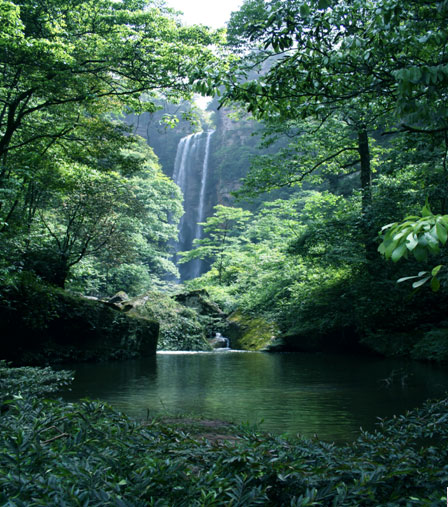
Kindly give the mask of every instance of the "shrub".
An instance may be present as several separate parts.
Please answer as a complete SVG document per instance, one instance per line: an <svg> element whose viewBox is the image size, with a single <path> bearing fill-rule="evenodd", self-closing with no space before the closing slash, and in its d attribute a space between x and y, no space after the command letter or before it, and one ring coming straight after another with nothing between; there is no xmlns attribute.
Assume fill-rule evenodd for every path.
<svg viewBox="0 0 448 507"><path fill-rule="evenodd" d="M412 350L412 357L416 359L427 359L440 362L448 360L448 329L444 328L436 329L426 332L423 338L419 342L415 344Z"/></svg>
<svg viewBox="0 0 448 507"><path fill-rule="evenodd" d="M45 394L53 393L65 386L70 384L73 379L73 374L69 371L55 371L48 367L44 368L26 367L13 368L9 367L5 361L0 360L0 404L15 396L24 396L28 397L41 396Z"/></svg>

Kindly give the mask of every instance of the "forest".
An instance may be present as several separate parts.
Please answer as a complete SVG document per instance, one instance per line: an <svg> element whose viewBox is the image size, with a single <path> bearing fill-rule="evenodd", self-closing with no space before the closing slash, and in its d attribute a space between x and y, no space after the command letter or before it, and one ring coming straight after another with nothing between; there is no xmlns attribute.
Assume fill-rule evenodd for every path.
<svg viewBox="0 0 448 507"><path fill-rule="evenodd" d="M448 0L245 0L222 29L183 23L180 13L156 0L0 0L0 337L0 505L152 505L156 506L231 505L440 505L448 485L447 400L441 397L380 421L375 430L361 430L345 443L267 433L253 426L221 421L213 435L205 431L206 422L184 413L182 421L158 413L139 420L98 401L64 401L59 396L76 378L76 363L120 362L158 356L157 351L214 353L224 335L228 348L275 356L302 354L378 361L399 360L444 372L448 359L448 252ZM411 370L396 368L378 381L403 397ZM200 96L209 98L207 109L198 106Z"/></svg>

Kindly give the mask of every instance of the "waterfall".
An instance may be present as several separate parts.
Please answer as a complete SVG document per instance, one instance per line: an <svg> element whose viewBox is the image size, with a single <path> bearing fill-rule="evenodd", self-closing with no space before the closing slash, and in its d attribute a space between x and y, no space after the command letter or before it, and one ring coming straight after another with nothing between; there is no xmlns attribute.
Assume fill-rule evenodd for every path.
<svg viewBox="0 0 448 507"><path fill-rule="evenodd" d="M206 138L205 145L204 157L202 167L201 182L199 199L198 214L196 225L195 235L194 239L202 239L202 226L199 224L204 221L205 217L205 196L207 184L209 161L210 141L214 131L209 131ZM202 264L203 264L200 260L195 263L194 269L193 278L200 276L203 267Z"/></svg>
<svg viewBox="0 0 448 507"><path fill-rule="evenodd" d="M230 349L230 342L229 338L225 337L220 333L216 331L214 340L215 342L215 347L219 350L226 350ZM224 345L223 347L220 345Z"/></svg>
<svg viewBox="0 0 448 507"><path fill-rule="evenodd" d="M190 250L194 239L202 237L202 228L197 224L205 219L206 203L206 196L209 172L210 141L214 131L208 131L189 135L180 140L177 148L173 178L174 182L181 188L184 198L184 213L179 225L179 238L176 248L176 252ZM198 276L204 271L204 262L198 259L179 266L182 280L194 278Z"/></svg>

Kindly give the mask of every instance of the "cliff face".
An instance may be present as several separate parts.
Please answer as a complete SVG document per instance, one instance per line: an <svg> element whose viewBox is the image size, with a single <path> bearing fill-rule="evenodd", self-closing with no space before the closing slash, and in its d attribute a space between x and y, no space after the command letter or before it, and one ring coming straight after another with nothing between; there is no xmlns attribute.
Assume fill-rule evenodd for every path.
<svg viewBox="0 0 448 507"><path fill-rule="evenodd" d="M249 120L238 120L232 119L230 110L224 108L216 112L216 132L213 139L210 157L210 165L211 175L210 180L208 210L211 215L214 205L219 204L227 206L233 204L234 199L231 193L239 189L241 185L241 179L245 177L250 167L252 157L259 154L258 145L259 139L256 135L257 124Z"/></svg>
<svg viewBox="0 0 448 507"><path fill-rule="evenodd" d="M125 122L130 126L133 133L140 136L146 140L149 146L153 148L166 175L172 177L177 146L181 138L192 133L193 128L190 122L181 119L174 129L163 122L164 115L176 114L178 115L187 114L191 108L190 104L186 103L178 106L172 105L165 105L164 109L151 114L149 113L143 113L139 115L131 114L125 117Z"/></svg>
<svg viewBox="0 0 448 507"><path fill-rule="evenodd" d="M213 208L218 204L229 206L235 201L231 193L240 188L242 179L248 173L251 158L259 153L257 146L259 141L258 137L253 135L257 128L257 124L249 120L233 119L229 109L222 108L211 113L213 126L204 121L202 133L192 134L193 126L185 121L180 121L176 128L170 129L160 124L162 116L160 112L151 115L147 113L138 116L130 116L125 120L132 126L135 133L145 138L158 157L165 174L173 179L183 190L185 213L180 225L179 241L175 251L191 250L193 239L201 237L201 228L196 225L213 214ZM182 280L193 278L202 273L206 267L195 260L185 265L180 266ZM214 133L210 136L211 128L214 128Z"/></svg>
<svg viewBox="0 0 448 507"><path fill-rule="evenodd" d="M232 118L232 111L226 108L222 108L212 112L214 127L203 126L203 130L216 129L210 141L209 172L205 192L205 217L210 216L213 212L213 207L217 204L230 205L233 201L231 193L241 186L240 180L246 175L250 165L250 158L260 152L257 148L259 138L254 133L258 128L255 122L243 119L237 120ZM166 175L170 177L174 177L176 155L181 139L191 134L194 130L192 125L186 121L181 120L175 128L168 128L161 123L162 117L162 111L153 114L145 113L139 116L129 115L126 119L127 123L131 125L134 133L146 139L148 143L154 150ZM188 183L187 194L184 201L190 206L199 206L194 203L194 194L198 194L201 176L201 160L196 156L197 160L192 162L195 166L195 173Z"/></svg>

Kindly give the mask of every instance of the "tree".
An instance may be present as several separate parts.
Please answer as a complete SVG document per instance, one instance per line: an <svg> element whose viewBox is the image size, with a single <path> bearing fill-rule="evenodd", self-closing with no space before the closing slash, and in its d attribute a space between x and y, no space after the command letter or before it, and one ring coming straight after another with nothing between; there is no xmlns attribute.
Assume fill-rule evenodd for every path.
<svg viewBox="0 0 448 507"><path fill-rule="evenodd" d="M287 165L290 177L282 181L299 181L330 161L337 162L341 155L357 150L357 157L349 159L343 156L341 168L359 166L362 192L362 211L368 257L373 258L374 252L368 214L371 203L371 133L392 126L395 133L419 132L434 135L447 131L446 99L447 65L445 48L448 37L447 22L448 11L446 1L431 2L383 0L379 1L313 0L270 1L248 0L232 19L229 28L232 42L245 46L243 40L249 40L249 51L245 57L246 65L238 68L228 81L224 102L234 100L244 104L253 114L287 133L295 125L297 135L317 135L319 130L328 135L329 122L344 122L351 132L340 146L319 146L319 150L303 151L303 141L298 142L292 164ZM255 173L253 180L266 189L270 188L269 181L257 178L269 171ZM314 120L314 129L303 128L297 118ZM291 169L295 157L296 177ZM254 78L254 68L259 72ZM309 160L314 153L315 161Z"/></svg>
<svg viewBox="0 0 448 507"><path fill-rule="evenodd" d="M64 287L70 269L85 257L96 254L104 250L113 250L115 256L123 256L128 246L125 216L135 217L142 213L133 201L133 195L125 180L116 173L103 174L89 169L83 166L74 167L61 168L60 181L63 191L49 193L46 208L38 210L37 232L40 241L34 243L27 253L28 262L26 267L32 269L57 286Z"/></svg>
<svg viewBox="0 0 448 507"><path fill-rule="evenodd" d="M120 264L135 264L134 269L150 272L154 278L176 270L169 260L169 242L175 238L177 233L176 225L181 215L181 201L180 190L163 174L152 151L142 139L119 154L114 154L115 166L121 173L110 171L105 172L79 163L59 161L32 183L37 197L35 207L25 236L13 234L16 243L20 242L25 262L24 268L33 270L49 281L63 287L73 267L88 260L96 265L95 269L90 269L91 287L94 279L116 270ZM18 256L16 250L15 263Z"/></svg>
<svg viewBox="0 0 448 507"><path fill-rule="evenodd" d="M0 60L1 85L0 90L0 183L8 174L7 154L44 139L47 146L71 135L74 129L87 118L122 109L124 105L140 110L153 111L155 106L152 99L162 93L173 99L191 96L190 78L195 74L199 78L216 62L214 45L219 44L219 36L199 27L181 27L168 9L139 0L126 0L119 2L108 0L89 0L37 2L19 0L15 3L1 0L0 11L2 18ZM140 99L144 92L146 97L144 104Z"/></svg>
<svg viewBox="0 0 448 507"><path fill-rule="evenodd" d="M257 156L252 159L250 172L243 180L244 186L243 195L255 196L269 189L275 189L300 185L305 182L317 185L321 184L330 177L345 176L356 173L359 160L356 141L353 137L351 130L344 122L338 119L328 119L325 129L320 128L320 122L311 119L307 120L287 120L283 122L273 121L267 118L264 122L263 146L269 147L272 153Z"/></svg>
<svg viewBox="0 0 448 507"><path fill-rule="evenodd" d="M422 121L422 114L426 119L426 130L446 130L446 95L445 86L448 78L446 51L448 6L444 0L432 2L385 0L374 1L318 0L292 0L285 2L277 0L247 0L239 13L233 15L229 28L232 41L247 48L247 38L252 50L247 58L247 66L242 68L238 61L238 73L228 84L227 97L243 101L256 115L277 114L285 118L315 116L325 119L345 108L347 117L356 123L356 110L360 121L366 121L370 124L383 119L385 114L393 116L393 121L402 123L403 130L417 130ZM249 67L253 73L254 67L265 72L247 81Z"/></svg>
<svg viewBox="0 0 448 507"><path fill-rule="evenodd" d="M265 2L264 16L250 24L246 21L242 26L230 25L230 29L240 31L258 44L250 58L267 69L251 81L241 77L239 82L228 85L227 99L243 102L254 115L265 120L270 130L273 125L299 138L295 145L290 144L290 155L286 183L299 182L319 170L327 171L331 165L340 173L358 166L362 191L362 212L367 256L372 257L372 232L369 227L368 213L371 205L371 149L369 145L369 135L385 122L384 96L378 95L378 81L371 65L365 57L369 44L365 37L371 11L364 2L332 2L332 9L328 8L330 2L310 2L304 1L280 2ZM336 137L338 142L327 142L332 137ZM256 17L263 13L257 9ZM339 123L339 131L333 129ZM316 142L319 137L323 142Z"/></svg>
<svg viewBox="0 0 448 507"><path fill-rule="evenodd" d="M199 225L203 225L205 237L202 239L195 239L193 242L193 249L188 252L182 252L180 262L184 263L196 258L212 261L217 272L218 284L223 283L226 267L226 260L229 256L231 247L235 242L246 241L240 235L246 223L252 216L251 212L238 208L227 207L222 205L216 205L214 216L207 218L205 223Z"/></svg>

